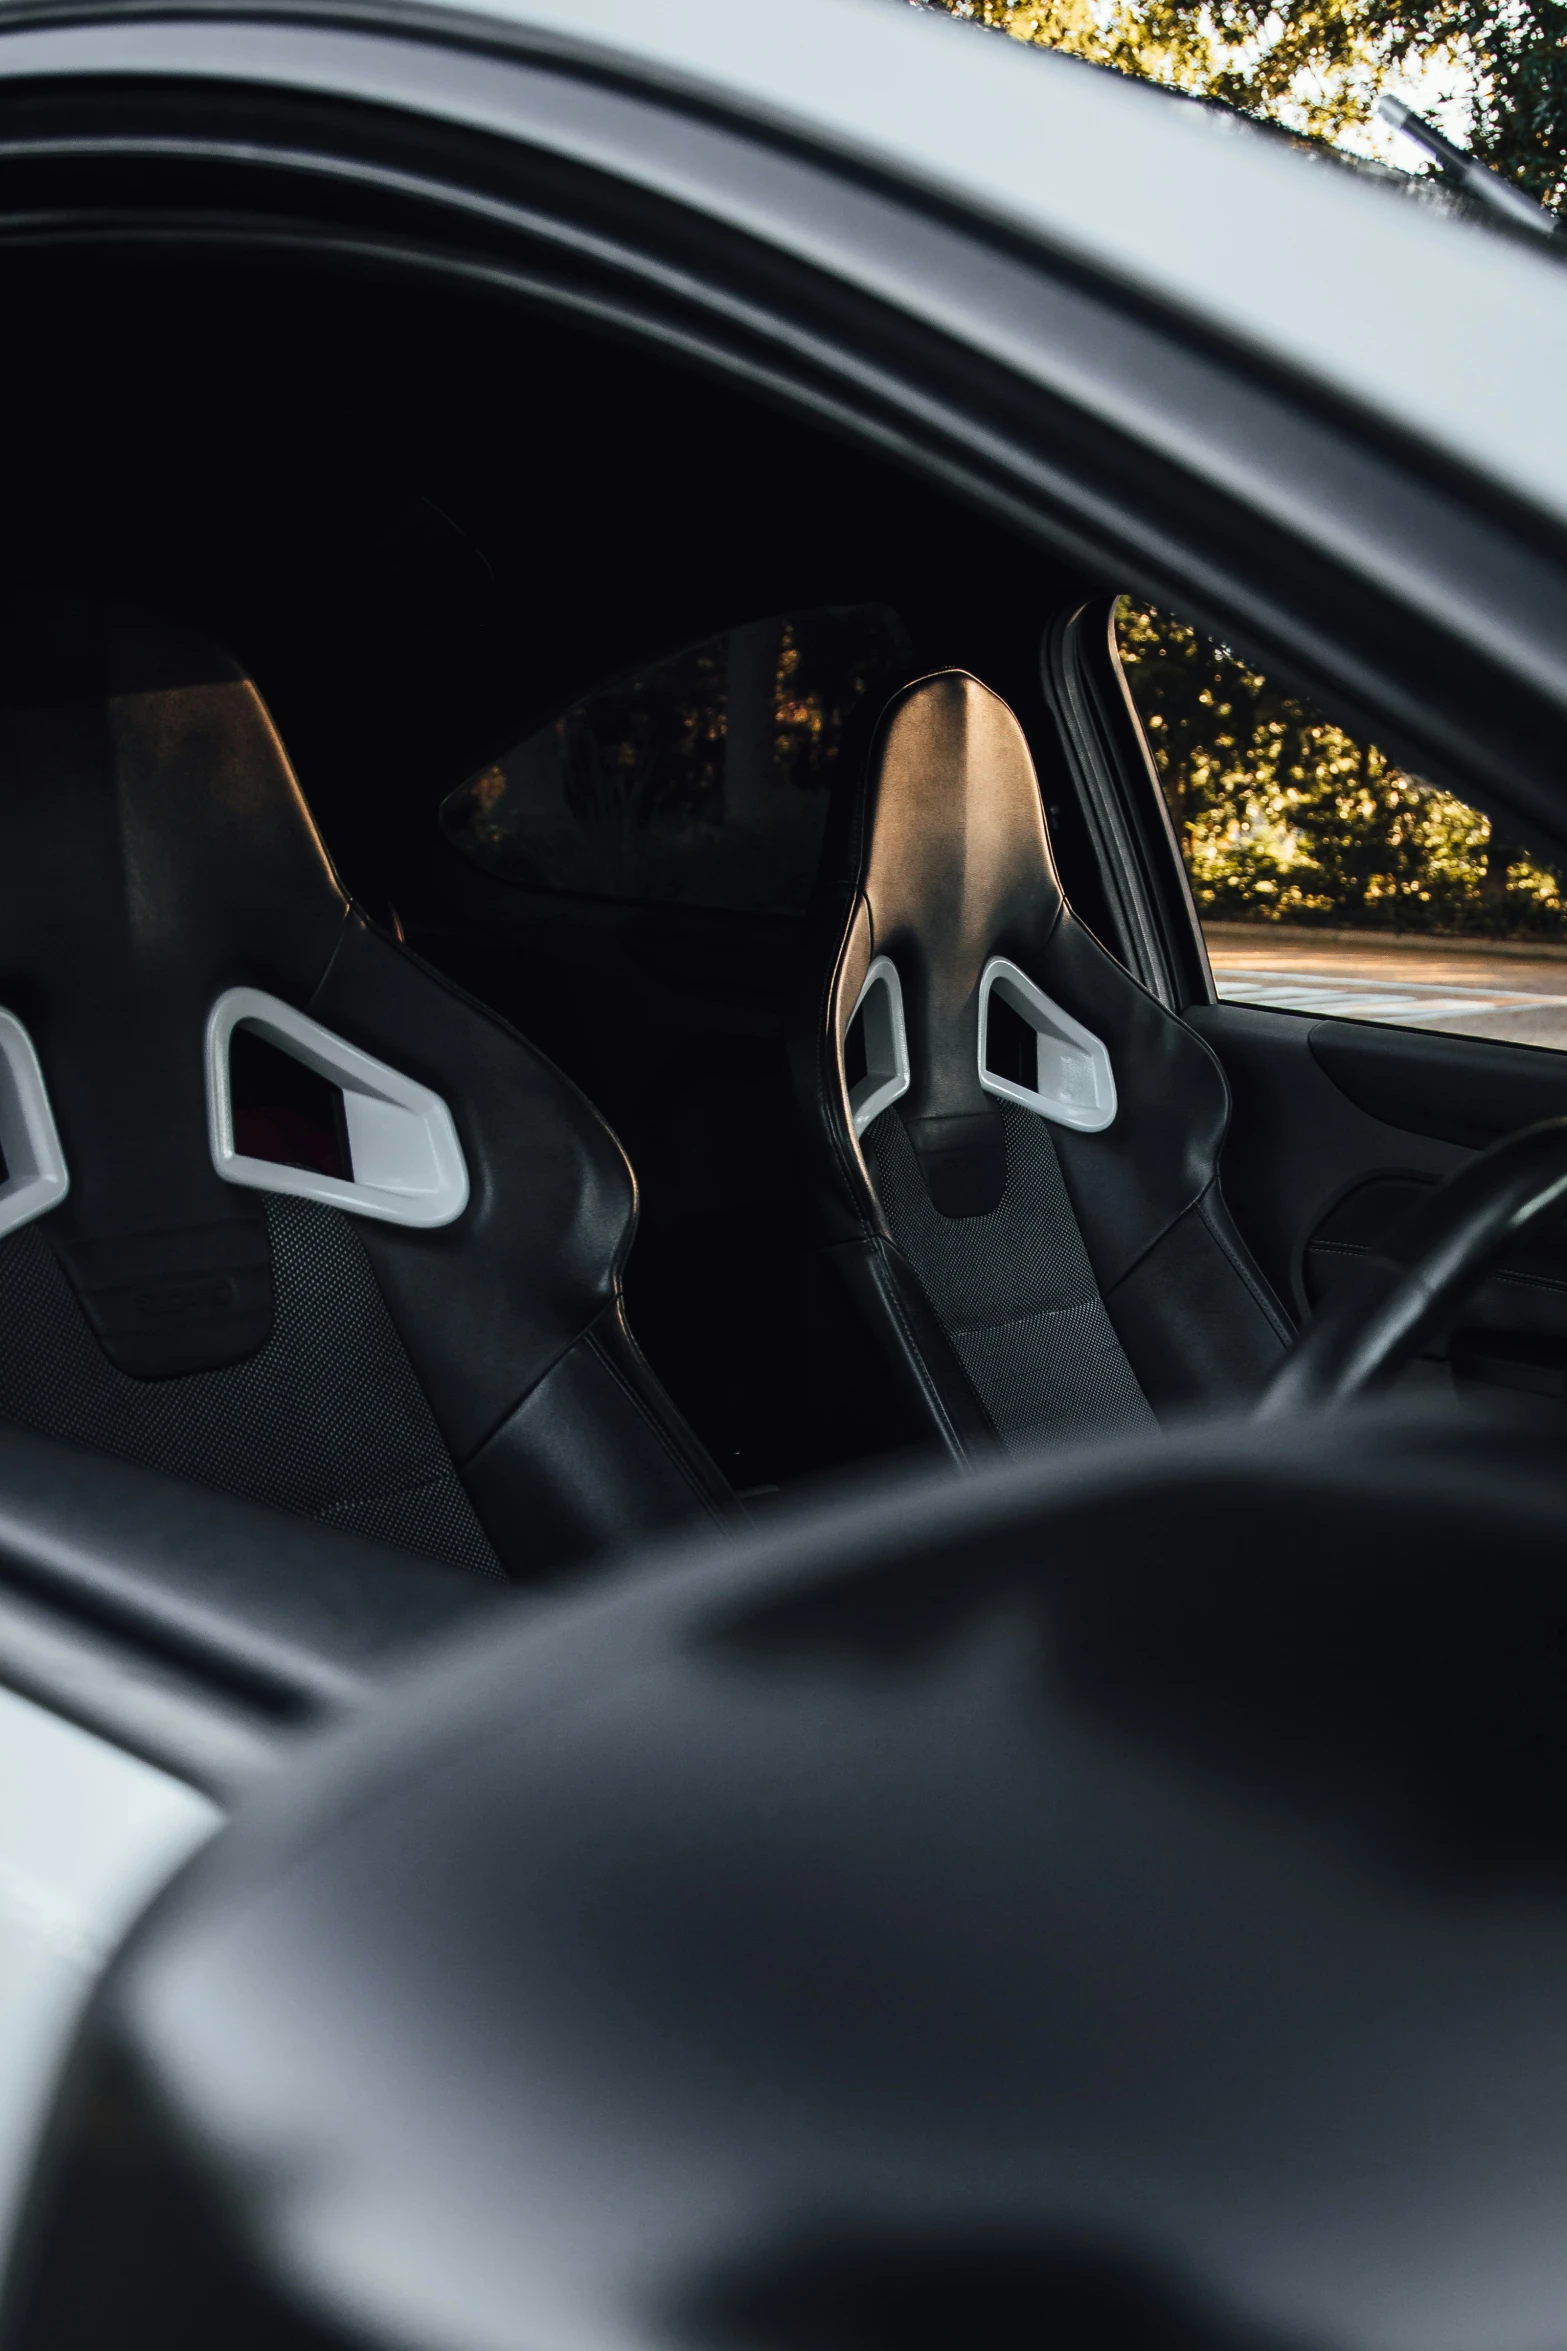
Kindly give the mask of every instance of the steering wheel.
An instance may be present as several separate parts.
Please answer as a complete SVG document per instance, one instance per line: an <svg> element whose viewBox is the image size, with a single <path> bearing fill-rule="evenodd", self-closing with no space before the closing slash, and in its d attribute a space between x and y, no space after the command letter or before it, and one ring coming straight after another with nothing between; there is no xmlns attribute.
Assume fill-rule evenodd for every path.
<svg viewBox="0 0 1567 2351"><path fill-rule="evenodd" d="M1310 1417L928 1475L783 1515L738 1543L676 1538L660 1559L485 1619L260 1787L115 1962L85 2024L0 2312L5 2351L409 2351L926 2351L969 2343L1255 2351L1287 2342L1399 2351L1433 2333L1463 2351L1520 2340L1512 2314L1567 2306L1567 1722L1561 1702L1567 1481L1556 1453L1499 1452L1489 1432Z"/></svg>
<svg viewBox="0 0 1567 2351"><path fill-rule="evenodd" d="M1486 1276L1508 1243L1567 1199L1567 1117L1532 1125L1499 1142L1438 1185L1397 1221L1377 1251L1336 1287L1267 1387L1255 1417L1273 1422L1307 1410L1328 1408L1386 1386L1429 1342Z"/></svg>

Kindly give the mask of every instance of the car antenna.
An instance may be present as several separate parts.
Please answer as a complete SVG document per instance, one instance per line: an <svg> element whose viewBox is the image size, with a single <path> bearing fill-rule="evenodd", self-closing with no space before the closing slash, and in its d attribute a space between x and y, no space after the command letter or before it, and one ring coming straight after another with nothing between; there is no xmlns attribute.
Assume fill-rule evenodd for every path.
<svg viewBox="0 0 1567 2351"><path fill-rule="evenodd" d="M1469 196L1511 222L1547 236L1554 236L1558 227L1553 214L1447 138L1443 133L1396 98L1385 93L1378 96L1372 112L1414 142L1444 170L1455 177Z"/></svg>

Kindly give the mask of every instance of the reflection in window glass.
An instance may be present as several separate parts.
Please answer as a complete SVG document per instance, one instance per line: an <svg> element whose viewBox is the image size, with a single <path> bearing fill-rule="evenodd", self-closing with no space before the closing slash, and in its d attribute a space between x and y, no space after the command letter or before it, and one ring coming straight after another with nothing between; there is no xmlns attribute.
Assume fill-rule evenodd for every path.
<svg viewBox="0 0 1567 2351"><path fill-rule="evenodd" d="M888 693L907 673L910 651L898 617L885 607L860 605L788 613L732 630L589 696L462 785L443 805L440 821L452 843L487 869L524 886L600 896L746 909L798 910L809 898L818 867L835 758L847 720L869 695Z"/></svg>
<svg viewBox="0 0 1567 2351"><path fill-rule="evenodd" d="M1554 865L1471 806L1403 771L1387 755L1280 688L1214 640L1167 613L1123 599L1116 614L1121 662L1164 788L1222 997L1291 1010L1567 1048L1567 885Z"/></svg>

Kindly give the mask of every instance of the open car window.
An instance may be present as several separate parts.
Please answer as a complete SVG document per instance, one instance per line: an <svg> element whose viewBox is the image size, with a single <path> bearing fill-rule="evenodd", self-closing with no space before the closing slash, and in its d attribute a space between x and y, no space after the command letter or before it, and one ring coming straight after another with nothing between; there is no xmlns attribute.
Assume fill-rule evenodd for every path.
<svg viewBox="0 0 1567 2351"><path fill-rule="evenodd" d="M458 850L492 873L526 887L609 898L786 912L803 908L816 881L835 762L846 724L871 696L889 692L908 673L909 643L898 616L883 604L858 604L787 612L732 629L589 694L448 795L440 813L444 832Z"/></svg>
<svg viewBox="0 0 1567 2351"><path fill-rule="evenodd" d="M1258 1006L1567 1049L1567 880L1553 863L1471 806L1427 784L1174 614L1122 598L1115 629L1122 668L1157 768L1194 896L1220 998Z"/></svg>

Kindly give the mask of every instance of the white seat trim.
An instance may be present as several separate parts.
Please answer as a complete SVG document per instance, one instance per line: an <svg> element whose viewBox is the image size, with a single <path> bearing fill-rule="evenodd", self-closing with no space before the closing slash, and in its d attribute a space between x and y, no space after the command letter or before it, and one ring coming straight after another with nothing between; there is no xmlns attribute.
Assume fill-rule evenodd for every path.
<svg viewBox="0 0 1567 2351"><path fill-rule="evenodd" d="M860 1138L877 1116L910 1089L911 1071L902 988L897 968L886 955L872 960L845 1029L845 1038L863 1012L867 1071L848 1093L855 1137Z"/></svg>
<svg viewBox="0 0 1567 2351"><path fill-rule="evenodd" d="M0 1147L6 1173L0 1185L0 1237L57 1207L69 1193L69 1174L37 1052L25 1026L13 1013L0 1008Z"/></svg>
<svg viewBox="0 0 1567 2351"><path fill-rule="evenodd" d="M1001 957L992 957L981 975L978 1020L979 1083L990 1093L1076 1131L1092 1133L1107 1130L1117 1115L1117 1092L1109 1055L1104 1043L1042 992L1018 967ZM996 1075L985 1066L991 996L997 995L1034 1030L1037 1041L1037 1084L1031 1088Z"/></svg>
<svg viewBox="0 0 1567 2351"><path fill-rule="evenodd" d="M451 1114L440 1096L339 1037L280 999L250 987L227 990L214 1004L207 1025L207 1089L210 1143L214 1167L224 1181L272 1193L310 1199L377 1219L420 1228L445 1226L461 1215L469 1199L469 1175ZM235 1146L230 1075L230 1040L241 1024L342 1089L354 1178L347 1180L247 1156Z"/></svg>

